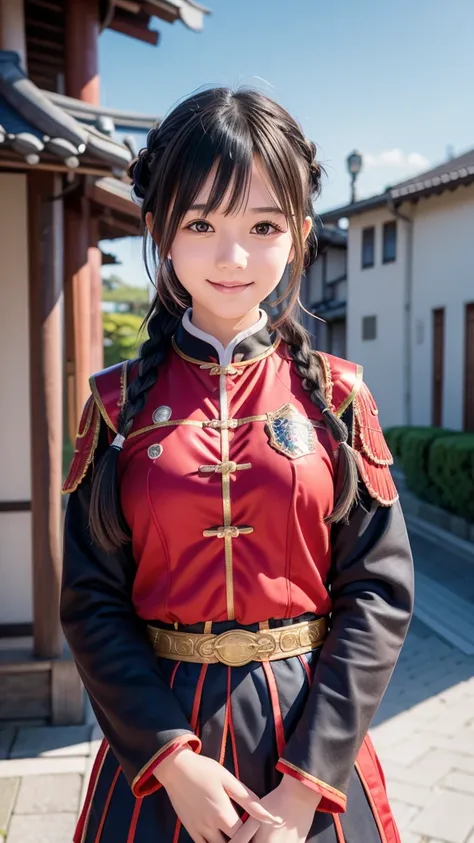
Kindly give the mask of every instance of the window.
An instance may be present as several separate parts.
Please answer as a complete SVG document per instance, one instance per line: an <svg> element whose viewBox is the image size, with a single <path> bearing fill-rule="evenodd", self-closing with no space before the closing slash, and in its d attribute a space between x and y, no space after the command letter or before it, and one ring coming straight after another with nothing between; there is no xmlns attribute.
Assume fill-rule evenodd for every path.
<svg viewBox="0 0 474 843"><path fill-rule="evenodd" d="M373 227L364 228L362 232L362 260L361 262L362 268L374 267L375 255L375 228Z"/></svg>
<svg viewBox="0 0 474 843"><path fill-rule="evenodd" d="M391 221L383 224L383 251L382 260L383 264L396 261L397 232L397 226L396 221Z"/></svg>
<svg viewBox="0 0 474 843"><path fill-rule="evenodd" d="M368 316L362 318L362 340L375 340L377 332L377 316Z"/></svg>

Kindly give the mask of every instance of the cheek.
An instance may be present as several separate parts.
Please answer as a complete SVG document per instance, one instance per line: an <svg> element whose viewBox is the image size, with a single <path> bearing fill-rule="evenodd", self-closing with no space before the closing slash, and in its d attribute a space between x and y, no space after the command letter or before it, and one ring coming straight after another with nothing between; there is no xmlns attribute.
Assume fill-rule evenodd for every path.
<svg viewBox="0 0 474 843"><path fill-rule="evenodd" d="M279 240L273 243L265 244L265 248L256 251L255 258L255 265L258 264L267 277L276 277L281 278L289 259L291 247L291 240Z"/></svg>

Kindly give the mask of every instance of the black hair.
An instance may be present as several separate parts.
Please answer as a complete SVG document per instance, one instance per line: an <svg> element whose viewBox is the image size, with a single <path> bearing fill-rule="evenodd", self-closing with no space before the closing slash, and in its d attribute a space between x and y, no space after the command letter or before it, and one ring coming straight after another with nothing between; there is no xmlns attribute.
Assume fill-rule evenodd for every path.
<svg viewBox="0 0 474 843"><path fill-rule="evenodd" d="M143 224L149 212L153 220L151 236L144 224L144 260L149 277L156 286L156 294L146 317L148 339L141 348L137 375L131 380L118 420L118 433L127 438L135 417L143 408L150 390L157 380L160 366L169 352L172 336L184 312L191 304L191 299L167 258L179 225L216 164L215 178L203 214L207 215L220 207L231 186L230 196L224 214L234 213L243 206L248 195L254 157L261 162L277 199L288 221L294 252L287 288L275 304L287 301L285 309L270 325L286 344L304 388L323 415L324 424L339 446L335 507L327 521L331 523L346 519L358 494L358 473L355 455L348 441L348 428L328 407L324 392L325 374L319 357L312 349L309 335L295 317L302 273L317 255L317 239L314 225L306 242L302 233L303 220L309 215L314 220L313 199L320 193L322 169L316 158L316 147L304 134L296 121L284 108L258 91L250 89L211 88L192 95L179 104L147 137L147 144L130 167L134 193L142 205ZM90 514L91 531L96 542L109 552L130 538L120 510L117 474L119 450L111 446L100 461L94 475Z"/></svg>

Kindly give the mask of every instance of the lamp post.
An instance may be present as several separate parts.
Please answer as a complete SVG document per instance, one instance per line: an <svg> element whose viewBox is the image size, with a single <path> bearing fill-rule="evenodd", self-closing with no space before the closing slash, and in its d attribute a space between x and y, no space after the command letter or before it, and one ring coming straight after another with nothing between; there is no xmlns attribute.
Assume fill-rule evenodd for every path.
<svg viewBox="0 0 474 843"><path fill-rule="evenodd" d="M362 155L359 151L355 150L346 158L347 168L351 178L351 203L356 202L356 191L355 187L356 179L362 168L363 159Z"/></svg>

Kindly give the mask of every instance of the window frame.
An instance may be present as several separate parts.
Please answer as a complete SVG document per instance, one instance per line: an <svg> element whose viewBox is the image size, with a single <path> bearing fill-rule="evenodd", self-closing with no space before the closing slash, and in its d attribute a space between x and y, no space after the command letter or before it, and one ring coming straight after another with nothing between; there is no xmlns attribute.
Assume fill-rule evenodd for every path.
<svg viewBox="0 0 474 843"><path fill-rule="evenodd" d="M383 223L382 232L382 264L387 264L396 262L397 258L398 232L397 220L390 220ZM386 250L387 242L391 245L395 243L393 248L394 254L387 257ZM387 230L392 230L394 233L394 239L388 241L386 235Z"/></svg>
<svg viewBox="0 0 474 843"><path fill-rule="evenodd" d="M371 314L366 316L362 316L362 325L361 338L362 342L369 342L377 340L377 314ZM367 324L367 320L373 320L374 332L374 336L365 336L365 329Z"/></svg>
<svg viewBox="0 0 474 843"><path fill-rule="evenodd" d="M372 226L367 226L362 229L361 252L361 269L363 270L375 267L376 245L375 225L370 225ZM365 252L364 249L365 244L364 241L365 236L367 232L371 232L372 238L371 248L372 258L372 262L370 263L364 261Z"/></svg>

